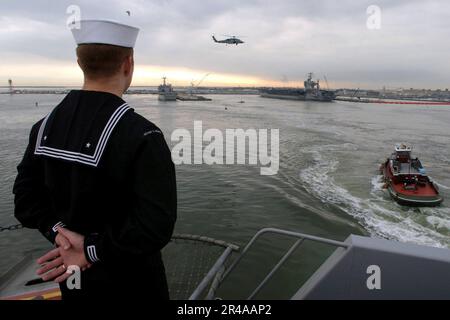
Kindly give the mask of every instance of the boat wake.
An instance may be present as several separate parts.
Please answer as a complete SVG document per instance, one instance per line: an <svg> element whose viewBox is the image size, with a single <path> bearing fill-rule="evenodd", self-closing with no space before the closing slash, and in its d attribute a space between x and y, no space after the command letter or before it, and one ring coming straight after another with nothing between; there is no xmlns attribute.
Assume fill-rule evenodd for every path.
<svg viewBox="0 0 450 320"><path fill-rule="evenodd" d="M333 176L339 165L338 157L333 157L333 153L341 151L347 152L356 150L357 146L350 144L320 146L301 150L312 155L313 165L300 171L300 178L306 189L313 195L325 203L333 205L344 212L354 217L373 236L437 247L450 247L450 208L441 207L435 208L405 208L394 203L384 191L381 176L372 177L369 197L361 198L354 195L344 187L337 184Z"/></svg>
<svg viewBox="0 0 450 320"><path fill-rule="evenodd" d="M450 190L450 187L444 185L439 183L434 180L433 180L436 185L441 189Z"/></svg>

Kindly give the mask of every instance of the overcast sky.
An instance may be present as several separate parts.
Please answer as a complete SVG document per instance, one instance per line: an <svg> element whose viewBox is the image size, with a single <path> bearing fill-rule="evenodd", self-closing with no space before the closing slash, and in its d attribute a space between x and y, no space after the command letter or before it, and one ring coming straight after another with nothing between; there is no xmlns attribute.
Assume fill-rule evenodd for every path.
<svg viewBox="0 0 450 320"><path fill-rule="evenodd" d="M276 0L128 0L90 1L0 0L0 85L5 85L10 77L16 85L79 85L82 78L75 61L75 45L66 23L69 16L66 12L68 5L79 5L82 18L108 18L128 22L141 28L136 47L136 75L133 85L155 85L163 75L167 75L172 83L179 85L189 85L192 80L199 80L207 73L211 73L205 80L204 85L230 84L253 85L301 85L307 72L314 72L317 78L327 77L332 87L354 87L377 88L385 87L450 88L450 1L381 0L377 1L349 0ZM377 5L381 10L380 29L368 29L366 22L370 15L366 11L370 5ZM227 46L214 43L211 38L212 33L219 39L224 35L242 36L245 44L238 46ZM125 13L127 9L132 12L130 17Z"/></svg>

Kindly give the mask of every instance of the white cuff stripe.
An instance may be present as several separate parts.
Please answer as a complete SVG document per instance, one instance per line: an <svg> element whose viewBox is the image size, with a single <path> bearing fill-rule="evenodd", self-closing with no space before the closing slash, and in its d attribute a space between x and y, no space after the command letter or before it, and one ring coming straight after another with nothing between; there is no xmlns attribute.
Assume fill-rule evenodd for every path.
<svg viewBox="0 0 450 320"><path fill-rule="evenodd" d="M89 258L92 262L96 262L99 261L99 260L96 253L96 249L95 245L91 245L87 247L87 251Z"/></svg>
<svg viewBox="0 0 450 320"><path fill-rule="evenodd" d="M52 228L53 232L57 233L55 232L57 232L59 227L65 227L65 224L64 223L60 221L61 222L56 223Z"/></svg>

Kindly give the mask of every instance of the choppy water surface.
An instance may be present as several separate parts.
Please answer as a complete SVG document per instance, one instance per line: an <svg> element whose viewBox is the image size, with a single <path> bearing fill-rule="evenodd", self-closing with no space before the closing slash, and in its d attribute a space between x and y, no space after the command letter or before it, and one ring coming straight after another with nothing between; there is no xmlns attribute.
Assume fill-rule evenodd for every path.
<svg viewBox="0 0 450 320"><path fill-rule="evenodd" d="M179 205L179 218L176 229L180 233L200 234L244 245L259 228L276 227L342 240L350 234L362 234L439 247L450 247L450 155L449 138L450 108L445 106L391 105L370 104L295 102L266 99L255 96L211 96L212 102L158 102L155 95L136 95L125 97L135 110L160 126L172 147L175 143L170 141L171 132L177 128L185 128L193 132L194 120L202 120L204 129L215 128L222 130L229 128L278 128L280 132L280 170L276 176L260 176L258 167L242 165L177 165ZM63 97L56 95L0 95L0 226L16 223L13 217L13 199L11 191L16 172L15 168L23 153L31 125L49 112ZM382 188L378 171L379 164L392 152L393 145L399 142L410 143L430 174L438 184L446 201L439 208L410 208L402 207L393 202ZM276 237L261 243L223 289L222 296L245 297L292 242ZM304 279L331 251L326 247L306 245L285 266L261 294L261 298L288 298ZM0 274L26 252L45 248L48 244L34 230L0 232Z"/></svg>

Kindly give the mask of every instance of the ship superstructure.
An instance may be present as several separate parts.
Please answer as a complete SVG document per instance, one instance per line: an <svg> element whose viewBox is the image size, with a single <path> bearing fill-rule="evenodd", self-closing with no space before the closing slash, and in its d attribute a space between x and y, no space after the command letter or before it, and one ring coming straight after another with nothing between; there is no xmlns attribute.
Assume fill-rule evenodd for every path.
<svg viewBox="0 0 450 320"><path fill-rule="evenodd" d="M163 77L163 84L161 84L158 88L159 97L157 98L161 101L176 101L177 99L177 92L174 91L172 85L167 83L166 82L167 78L165 77Z"/></svg>

